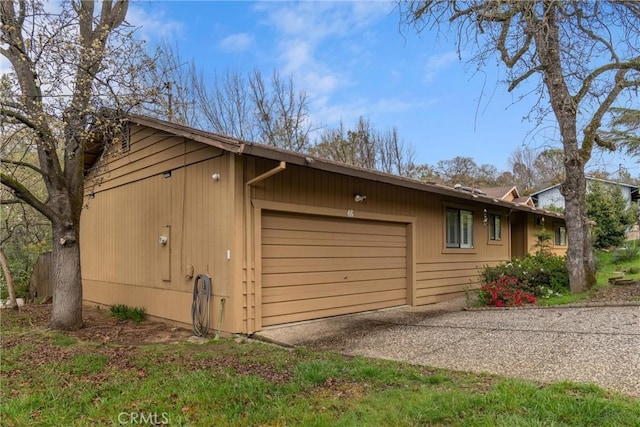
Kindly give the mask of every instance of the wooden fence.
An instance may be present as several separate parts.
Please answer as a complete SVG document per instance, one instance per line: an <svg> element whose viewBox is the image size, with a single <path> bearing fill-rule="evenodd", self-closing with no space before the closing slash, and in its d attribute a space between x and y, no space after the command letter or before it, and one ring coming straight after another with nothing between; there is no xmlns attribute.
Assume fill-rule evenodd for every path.
<svg viewBox="0 0 640 427"><path fill-rule="evenodd" d="M51 252L41 253L37 261L30 279L29 286L29 293L31 298L43 298L52 297L51 277Z"/></svg>

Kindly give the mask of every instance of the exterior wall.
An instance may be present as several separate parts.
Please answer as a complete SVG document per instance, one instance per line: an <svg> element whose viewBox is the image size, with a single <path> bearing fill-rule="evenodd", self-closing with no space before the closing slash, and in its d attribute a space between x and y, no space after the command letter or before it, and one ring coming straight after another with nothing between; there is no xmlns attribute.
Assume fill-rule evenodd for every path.
<svg viewBox="0 0 640 427"><path fill-rule="evenodd" d="M110 155L108 163L90 175L85 186L86 206L81 222L81 255L84 299L90 303L109 304L119 303L145 307L148 314L182 324L191 324L193 278L189 275L203 273L211 275L214 293L210 321L211 327L217 326L222 297L226 304L222 330L239 331L234 312L241 310L241 299L231 284L240 273L241 248L236 247L232 210L235 204L233 156L220 150L140 126L132 126L129 150L124 153ZM159 244L160 234L169 237L166 247ZM215 172L222 178L216 182L210 177ZM172 171L170 176L164 177L166 171ZM231 259L227 260L227 249Z"/></svg>
<svg viewBox="0 0 640 427"><path fill-rule="evenodd" d="M534 254L539 250L537 243L536 233L540 232L543 228L552 233L552 238L548 249L554 254L562 256L566 255L567 245L555 245L554 231L556 226L564 226L564 220L556 217L537 215L525 212L514 212L511 221L512 233L512 256L520 258L528 254ZM540 220L544 217L544 222Z"/></svg>
<svg viewBox="0 0 640 427"><path fill-rule="evenodd" d="M283 209L303 213L347 217L349 210L357 218L397 222L405 222L410 229L408 235L411 264L408 274L413 285L409 291L409 302L414 305L434 303L459 295L466 289L478 285L478 269L485 265L493 265L510 257L509 222L507 218L508 210L472 201L466 202L441 196L367 180L291 165L287 165L286 169L251 187L250 194L255 214L257 205L260 209ZM456 207L472 210L474 214L474 249L445 249L445 207ZM277 162L251 157L244 157L245 182L277 166ZM260 301L260 262L259 247L253 242L254 252L252 258L256 269L249 274L254 280L245 287L250 291L245 300ZM498 242L489 242L489 227L482 224L485 207L488 214L495 213L502 215L502 240ZM259 305L245 307L248 313L258 312L255 316L250 316L249 323L259 321ZM259 230L259 215L253 214L252 234ZM365 203L356 203L353 198L356 194L367 195Z"/></svg>
<svg viewBox="0 0 640 427"><path fill-rule="evenodd" d="M537 207L545 209L553 204L555 207L564 209L565 205L564 198L560 192L559 187L554 187L550 189L537 195Z"/></svg>
<svg viewBox="0 0 640 427"><path fill-rule="evenodd" d="M349 217L405 224L407 233L407 303L414 305L434 303L459 295L467 288L477 286L479 268L509 259L513 250L509 209L483 203L479 200L465 200L289 164L282 170L275 169L279 162L248 156L240 156L144 126L132 126L128 151L110 153L103 164L86 178L86 208L82 216L81 250L84 298L89 303L108 304L118 303L144 307L150 315L185 325L191 324L193 274L205 273L212 277L214 295L211 307L210 326L215 329L224 302L223 331L249 333L261 329L261 213L263 209L345 218ZM445 210L448 206L474 212L474 247L470 249L445 248ZM501 215L502 241L491 241L484 219L491 214ZM521 238L523 247L528 248L533 244L534 216L519 211L527 228ZM355 194L367 195L365 203L354 202ZM168 236L168 245L158 244L160 235ZM270 170L274 174L249 183ZM221 175L218 181L212 179L213 174Z"/></svg>
<svg viewBox="0 0 640 427"><path fill-rule="evenodd" d="M556 186L538 194L536 199L538 199L537 206L544 209L551 205L564 209L565 205L564 197L562 195L558 186ZM608 188L617 187L620 189L623 197L627 204L626 206L628 209L631 205L631 193L632 187L625 185L620 185L613 183L596 181ZM590 187L595 182L591 180L587 180L587 192L589 192Z"/></svg>

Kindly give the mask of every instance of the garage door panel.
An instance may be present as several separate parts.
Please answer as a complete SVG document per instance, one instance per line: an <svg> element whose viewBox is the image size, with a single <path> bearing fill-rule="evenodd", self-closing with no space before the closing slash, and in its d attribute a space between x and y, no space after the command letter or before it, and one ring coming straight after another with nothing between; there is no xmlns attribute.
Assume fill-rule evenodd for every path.
<svg viewBox="0 0 640 427"><path fill-rule="evenodd" d="M276 286L283 287L310 284L337 283L343 283L346 285L352 282L371 280L392 279L398 278L402 279L406 279L406 269L401 268L395 269L377 269L376 265L372 263L367 270L350 270L336 271L314 272L273 274L267 275L263 278L262 285L263 289Z"/></svg>
<svg viewBox="0 0 640 427"><path fill-rule="evenodd" d="M343 233L297 232L293 231L271 230L265 230L262 237L263 244L268 245L290 244L291 245L307 245L311 240L317 245L346 246L369 246L406 247L406 240L405 236L366 235L359 234Z"/></svg>
<svg viewBox="0 0 640 427"><path fill-rule="evenodd" d="M287 313L279 315L267 317L263 317L263 326L282 324L285 323L297 322L311 319L350 314L355 312L381 309L390 307L389 303L394 304L390 306L397 306L405 304L405 299L397 299L399 300L388 302L379 302L359 305L358 310L354 310L353 307L338 307L322 310L318 310L314 311L315 317L310 318L306 312L298 313Z"/></svg>
<svg viewBox="0 0 640 427"><path fill-rule="evenodd" d="M359 247L355 246L340 246L336 247L318 246L294 246L277 245L273 246L264 246L262 255L266 258L330 258L367 257L406 257L406 248Z"/></svg>
<svg viewBox="0 0 640 427"><path fill-rule="evenodd" d="M327 218L320 221L311 216L304 218L284 215L279 217L263 217L263 222L262 226L264 230L274 229L277 230L285 230L323 232L339 233L366 234L398 236L406 235L402 227L399 227L395 224L386 225L386 223L381 223L373 227L365 221L355 219L347 220L340 218Z"/></svg>
<svg viewBox="0 0 640 427"><path fill-rule="evenodd" d="M352 282L346 284L338 282L314 285L303 285L292 287L275 287L264 290L262 297L264 303L280 302L321 298L337 296L363 294L367 293L380 292L392 290L406 290L406 278L396 278L394 279L386 279L366 281Z"/></svg>
<svg viewBox="0 0 640 427"><path fill-rule="evenodd" d="M343 295L304 300L290 301L267 304L263 309L263 316L266 317L277 315L284 313L300 313L342 307L351 307L354 312L361 311L357 307L364 304L382 302L384 307L389 307L390 301L399 300L406 300L406 289L392 290L349 295Z"/></svg>
<svg viewBox="0 0 640 427"><path fill-rule="evenodd" d="M406 268L406 258L388 258L374 257L368 258L354 257L352 258L314 258L302 259L298 258L290 259L277 258L263 259L262 264L262 271L265 278L270 274L289 273L312 272L361 270L374 268L377 269L385 269Z"/></svg>
<svg viewBox="0 0 640 427"><path fill-rule="evenodd" d="M262 215L261 255L261 297L263 326L407 304L407 251L406 224L287 213L275 213L266 211Z"/></svg>

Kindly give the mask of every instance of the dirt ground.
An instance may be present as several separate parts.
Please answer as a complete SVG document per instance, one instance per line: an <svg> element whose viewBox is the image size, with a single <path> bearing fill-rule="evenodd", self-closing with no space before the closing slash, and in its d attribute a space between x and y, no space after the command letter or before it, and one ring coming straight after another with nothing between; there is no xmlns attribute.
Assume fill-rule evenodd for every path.
<svg viewBox="0 0 640 427"><path fill-rule="evenodd" d="M139 324L129 321L118 320L110 315L110 311L106 308L84 307L83 313L84 319L84 327L78 330L69 332L70 335L82 341L117 344L127 346L134 346L157 343L171 343L184 341L194 334L190 329L181 328L155 321L145 320ZM612 286L594 293L584 302L602 302L617 303L634 301L640 303L640 281L636 281L635 284L630 285ZM6 313L3 309L2 318L15 316L16 321L26 326L45 327L51 311L51 304L28 304L20 308L18 313ZM213 336L212 330L209 336Z"/></svg>
<svg viewBox="0 0 640 427"><path fill-rule="evenodd" d="M67 333L81 341L116 344L127 346L133 346L157 343L171 343L184 341L194 334L190 329L181 328L155 321L146 320L138 324L131 321L119 320L111 316L108 308L85 307L83 309L84 327ZM6 316L16 316L16 321L26 326L45 327L51 313L51 303L47 304L28 304L20 308L19 313L7 313Z"/></svg>

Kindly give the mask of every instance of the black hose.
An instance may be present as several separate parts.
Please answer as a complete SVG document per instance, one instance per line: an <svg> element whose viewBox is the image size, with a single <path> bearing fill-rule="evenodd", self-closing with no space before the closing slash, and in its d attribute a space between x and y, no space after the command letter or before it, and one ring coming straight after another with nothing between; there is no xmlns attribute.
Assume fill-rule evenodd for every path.
<svg viewBox="0 0 640 427"><path fill-rule="evenodd" d="M211 293L211 278L205 274L198 274L194 281L193 298L191 314L192 314L192 319L193 331L196 336L202 337L206 336L209 330L209 312Z"/></svg>

